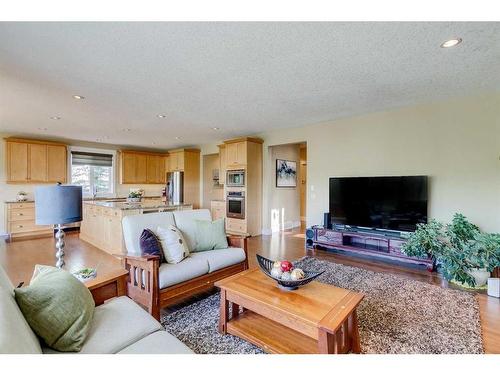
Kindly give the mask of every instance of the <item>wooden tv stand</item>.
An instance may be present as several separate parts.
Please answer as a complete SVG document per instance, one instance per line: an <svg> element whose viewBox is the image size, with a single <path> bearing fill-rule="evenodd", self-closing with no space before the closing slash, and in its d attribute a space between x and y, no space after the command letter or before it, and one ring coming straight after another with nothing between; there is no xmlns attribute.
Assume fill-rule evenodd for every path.
<svg viewBox="0 0 500 375"><path fill-rule="evenodd" d="M428 271L433 271L434 264L431 258L424 258L410 257L402 253L401 248L406 241L405 238L382 231L378 232L374 231L348 230L328 229L321 226L315 226L311 229L315 232L312 241L312 247L317 248L336 249L362 255L367 255L391 260L419 265L425 265Z"/></svg>

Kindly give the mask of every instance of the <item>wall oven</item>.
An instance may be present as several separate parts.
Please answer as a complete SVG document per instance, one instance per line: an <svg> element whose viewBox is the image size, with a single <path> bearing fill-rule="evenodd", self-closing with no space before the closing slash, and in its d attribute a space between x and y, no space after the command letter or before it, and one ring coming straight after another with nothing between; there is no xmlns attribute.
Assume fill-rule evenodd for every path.
<svg viewBox="0 0 500 375"><path fill-rule="evenodd" d="M245 185L245 170L228 170L226 173L226 185L230 187L244 187Z"/></svg>
<svg viewBox="0 0 500 375"><path fill-rule="evenodd" d="M245 219L245 197L244 192L228 192L226 202L226 215L228 218Z"/></svg>

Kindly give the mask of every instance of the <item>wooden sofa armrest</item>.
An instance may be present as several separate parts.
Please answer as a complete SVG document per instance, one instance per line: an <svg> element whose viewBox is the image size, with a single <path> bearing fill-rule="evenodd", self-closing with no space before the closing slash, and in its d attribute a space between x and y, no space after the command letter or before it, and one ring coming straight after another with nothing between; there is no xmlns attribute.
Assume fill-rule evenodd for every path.
<svg viewBox="0 0 500 375"><path fill-rule="evenodd" d="M247 236L242 236L228 235L227 237L228 245L232 247L242 248L244 250L245 254L245 269L248 269L248 245Z"/></svg>
<svg viewBox="0 0 500 375"><path fill-rule="evenodd" d="M144 256L135 256L125 255L124 258L125 267L129 273L127 283L127 296L137 303L146 307L148 311L155 319L160 320L159 291L159 273L160 257L152 255Z"/></svg>

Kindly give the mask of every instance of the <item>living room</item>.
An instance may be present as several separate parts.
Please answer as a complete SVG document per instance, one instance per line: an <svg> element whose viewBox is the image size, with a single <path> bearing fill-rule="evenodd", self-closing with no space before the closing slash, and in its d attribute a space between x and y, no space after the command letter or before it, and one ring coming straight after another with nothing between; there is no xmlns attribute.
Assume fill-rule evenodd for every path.
<svg viewBox="0 0 500 375"><path fill-rule="evenodd" d="M88 358L84 367L102 365L132 371L154 368L166 360L181 366L188 357L199 370L213 372L223 366L250 371L258 361L277 370L293 365L299 371L370 366L370 357L378 367L395 363L417 367L423 353L436 369L499 367L485 357L468 354L500 354L500 24L487 15L443 17L447 22L412 21L413 15L395 12L392 23L367 5L366 20L350 17L328 20L319 14L266 19L262 9L248 18L228 13L223 22L205 7L204 22L181 15L176 19L159 18L150 12L110 17L110 8L91 2L94 15L77 17L63 8L59 17L14 14L0 22L0 269L0 353L8 366L15 366L15 354L30 355L44 371L54 372L52 357L68 366L82 354L122 354ZM446 10L429 3L438 18ZM239 356L202 356L198 354L235 354ZM267 353L287 356L248 356ZM290 354L329 354L304 357Z"/></svg>

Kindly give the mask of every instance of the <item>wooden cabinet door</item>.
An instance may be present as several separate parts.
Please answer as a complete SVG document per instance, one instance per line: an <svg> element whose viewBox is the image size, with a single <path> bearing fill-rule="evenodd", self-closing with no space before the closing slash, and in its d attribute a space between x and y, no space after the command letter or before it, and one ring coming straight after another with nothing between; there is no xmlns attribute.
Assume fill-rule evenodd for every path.
<svg viewBox="0 0 500 375"><path fill-rule="evenodd" d="M236 144L236 163L244 165L247 164L247 155L246 142L239 142L237 143Z"/></svg>
<svg viewBox="0 0 500 375"><path fill-rule="evenodd" d="M123 151L121 159L121 168L122 184L129 184L136 183L136 171L137 167L135 154L124 152Z"/></svg>
<svg viewBox="0 0 500 375"><path fill-rule="evenodd" d="M152 184L158 183L159 179L158 172L159 174L159 157L155 155L147 155L147 183L154 183Z"/></svg>
<svg viewBox="0 0 500 375"><path fill-rule="evenodd" d="M171 171L170 162L170 155L168 155L164 157L164 161L165 173L169 172Z"/></svg>
<svg viewBox="0 0 500 375"><path fill-rule="evenodd" d="M219 184L225 185L226 169L226 163L227 165L226 158L226 147L224 146L219 146Z"/></svg>
<svg viewBox="0 0 500 375"><path fill-rule="evenodd" d="M47 182L47 145L39 144L29 144L28 152L29 158L29 180L33 182Z"/></svg>
<svg viewBox="0 0 500 375"><path fill-rule="evenodd" d="M165 164L166 166L165 157L163 156L159 157L158 158L158 169L157 173L158 177L158 181L156 181L160 184L164 184L166 180L166 173Z"/></svg>
<svg viewBox="0 0 500 375"><path fill-rule="evenodd" d="M7 164L8 174L7 178L8 182L26 182L28 179L28 144L24 143L11 142L7 142Z"/></svg>
<svg viewBox="0 0 500 375"><path fill-rule="evenodd" d="M177 154L177 170L182 171L184 171L185 167L185 162L184 164L185 158L185 154L184 152L180 152L178 153Z"/></svg>
<svg viewBox="0 0 500 375"><path fill-rule="evenodd" d="M65 183L67 180L67 159L66 146L52 145L47 145L47 158L48 172L47 178L48 182L58 182Z"/></svg>
<svg viewBox="0 0 500 375"><path fill-rule="evenodd" d="M147 183L147 155L141 154L136 154L136 183Z"/></svg>
<svg viewBox="0 0 500 375"><path fill-rule="evenodd" d="M110 253L114 254L118 254L122 253L122 235L121 218L117 217L112 217L109 221L109 231L110 235L109 242L109 247Z"/></svg>
<svg viewBox="0 0 500 375"><path fill-rule="evenodd" d="M169 171L175 171L179 170L179 153L175 152L177 153L171 153L169 156Z"/></svg>
<svg viewBox="0 0 500 375"><path fill-rule="evenodd" d="M237 144L235 143L231 143L226 145L226 151L227 165L232 165L237 164L238 157L237 156Z"/></svg>

